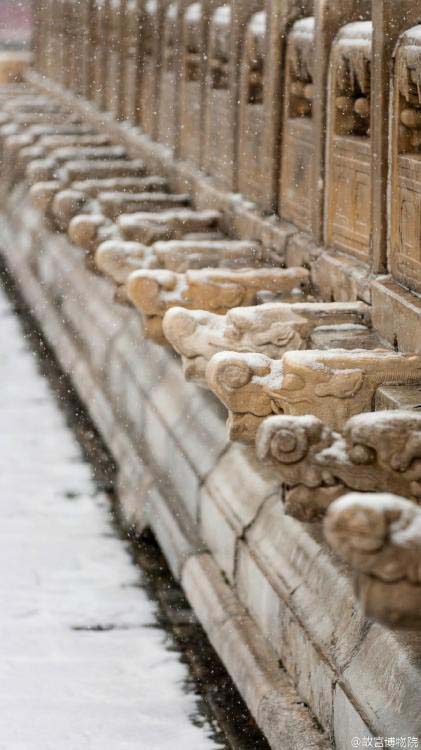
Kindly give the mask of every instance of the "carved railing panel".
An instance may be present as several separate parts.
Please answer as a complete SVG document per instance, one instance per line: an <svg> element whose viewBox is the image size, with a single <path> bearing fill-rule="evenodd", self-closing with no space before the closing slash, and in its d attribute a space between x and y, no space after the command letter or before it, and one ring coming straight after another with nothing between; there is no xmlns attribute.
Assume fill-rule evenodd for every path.
<svg viewBox="0 0 421 750"><path fill-rule="evenodd" d="M295 223L301 229L311 230L311 206L312 202L314 154L314 131L312 117L314 38L315 20L313 16L295 22L288 39L286 62L286 89L282 151L283 155L281 177L281 213L284 218Z"/></svg>
<svg viewBox="0 0 421 750"><path fill-rule="evenodd" d="M155 192L167 187L166 181L157 177L147 177L143 178L123 178L119 179L76 181L67 188L58 190L51 197L51 201L47 208L53 215L59 228L63 231L67 231L70 221L82 212L87 214L100 212L112 219L119 211L126 210L124 203L130 196L136 206L147 199L147 194L151 193L154 201L163 199L165 192Z"/></svg>
<svg viewBox="0 0 421 750"><path fill-rule="evenodd" d="M128 0L126 5L124 22L125 26L124 45L123 50L124 54L121 89L122 90L121 113L121 118L133 124L137 124L139 119L138 100L138 92L142 83L141 70L141 41L142 37L140 32L142 20L140 0Z"/></svg>
<svg viewBox="0 0 421 750"><path fill-rule="evenodd" d="M370 117L372 38L372 22L354 22L344 27L336 39L332 50L329 101L330 112L329 116L327 144L328 153L327 178L326 240L329 245L357 256L363 260L368 260L371 241L371 152Z"/></svg>
<svg viewBox="0 0 421 750"><path fill-rule="evenodd" d="M203 142L204 112L205 102L206 56L208 33L208 17L206 4L199 2L194 2L186 8L182 21L181 42L182 52L180 90L180 120L179 153L180 157L192 161L196 166L201 166Z"/></svg>
<svg viewBox="0 0 421 750"><path fill-rule="evenodd" d="M207 89L205 131L205 143L204 166L223 186L231 187L233 180L233 170L234 136L230 119L232 112L230 86L230 63L232 51L231 45L232 25L232 10L230 4L226 3L215 9L210 22L207 76L206 85Z"/></svg>
<svg viewBox="0 0 421 750"><path fill-rule="evenodd" d="M238 185L239 191L258 204L264 203L266 198L266 184L265 165L263 157L264 153L265 120L264 115L264 62L267 25L265 11L253 15L248 25L243 51L241 66L239 117Z"/></svg>
<svg viewBox="0 0 421 750"><path fill-rule="evenodd" d="M157 116L159 104L159 74L162 63L162 37L166 4L165 0L143 0L141 30L142 28L141 49L141 81L139 89L137 104L139 108L139 123L146 134L156 138L158 125Z"/></svg>
<svg viewBox="0 0 421 750"><path fill-rule="evenodd" d="M396 54L395 65L393 111L394 117L392 147L392 190L395 198L392 204L391 251L391 263L393 276L407 286L417 292L421 292L421 169L420 165L421 143L421 26L417 26L402 35Z"/></svg>
<svg viewBox="0 0 421 750"><path fill-rule="evenodd" d="M107 49L108 27L108 9L107 0L95 0L93 27L95 53L93 64L93 72L94 76L93 85L93 95L94 101L99 109L104 109L106 104L106 87L107 81L106 77L107 65Z"/></svg>

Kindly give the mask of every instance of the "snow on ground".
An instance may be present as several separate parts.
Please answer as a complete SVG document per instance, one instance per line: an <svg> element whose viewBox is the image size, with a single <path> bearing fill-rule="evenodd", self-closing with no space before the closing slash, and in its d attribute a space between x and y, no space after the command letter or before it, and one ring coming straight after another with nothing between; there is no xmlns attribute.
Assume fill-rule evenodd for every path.
<svg viewBox="0 0 421 750"><path fill-rule="evenodd" d="M45 382L36 369L33 355L26 349L23 335L2 292L0 292L0 615L0 750L173 750L216 750L216 744L209 736L209 730L194 725L191 718L196 712L195 695L186 693L183 683L188 675L177 654L165 648L165 633L155 626L154 606L140 586L140 572L133 566L124 543L113 534L107 501L95 491L88 468Z"/></svg>

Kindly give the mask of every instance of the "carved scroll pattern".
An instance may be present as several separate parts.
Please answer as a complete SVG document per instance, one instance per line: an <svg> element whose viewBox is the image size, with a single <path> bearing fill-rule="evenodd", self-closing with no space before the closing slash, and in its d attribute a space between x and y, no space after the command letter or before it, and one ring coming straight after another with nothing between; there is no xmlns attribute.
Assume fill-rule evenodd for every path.
<svg viewBox="0 0 421 750"><path fill-rule="evenodd" d="M264 421L259 430L256 442L258 454L262 461L273 463L288 488L286 503L287 512L301 520L317 520L335 499L351 490L363 492L386 491L393 492L421 504L421 415L408 411L387 411L356 415L347 422L341 432L334 431L319 419L311 415L299 417L275 416Z"/></svg>
<svg viewBox="0 0 421 750"><path fill-rule="evenodd" d="M264 417L274 414L284 414L294 416L315 415L333 429L341 430L350 417L371 410L376 389L383 384L421 382L421 357L399 354L390 351L338 350L326 351L301 351L287 352L279 362L262 355L225 352L214 356L209 363L207 370L207 379L210 387L229 410L232 438L250 442L254 440L257 427ZM239 431L238 427L245 422L247 427Z"/></svg>

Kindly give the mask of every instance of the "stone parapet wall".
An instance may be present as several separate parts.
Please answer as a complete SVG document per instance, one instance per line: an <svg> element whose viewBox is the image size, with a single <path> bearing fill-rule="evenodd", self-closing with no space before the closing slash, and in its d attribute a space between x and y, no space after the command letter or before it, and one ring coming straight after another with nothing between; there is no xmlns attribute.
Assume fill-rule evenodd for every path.
<svg viewBox="0 0 421 750"><path fill-rule="evenodd" d="M69 374L119 466L119 496L127 523L139 529L151 525L174 573L181 582L203 626L274 748L328 747L330 735L340 750L348 748L354 736L385 736L407 732L418 734L419 679L413 660L417 654L417 638L402 639L369 622L355 609L351 580L323 545L317 528L303 526L283 513L277 479L256 460L253 450L226 442L223 414L208 393L185 383L174 354L142 339L140 320L133 310L112 304L112 284L85 269L82 253L65 238L47 232L29 205L24 212L20 192L10 200L1 235L7 262L65 370ZM292 682L312 713L296 707ZM389 681L384 665L385 649L396 679ZM292 745L290 718L285 718L285 711L295 719L295 735ZM326 731L326 738L317 732L311 713Z"/></svg>
<svg viewBox="0 0 421 750"><path fill-rule="evenodd" d="M35 66L24 87L0 91L1 192L5 206L3 232L6 257L66 370L70 373L120 467L120 497L128 524L151 525L208 634L273 747L349 747L353 737L419 736L419 630L421 626L421 359L419 275L421 244L419 201L421 31L415 2L344 0L340 2L210 2L70 3L38 4L35 19Z"/></svg>

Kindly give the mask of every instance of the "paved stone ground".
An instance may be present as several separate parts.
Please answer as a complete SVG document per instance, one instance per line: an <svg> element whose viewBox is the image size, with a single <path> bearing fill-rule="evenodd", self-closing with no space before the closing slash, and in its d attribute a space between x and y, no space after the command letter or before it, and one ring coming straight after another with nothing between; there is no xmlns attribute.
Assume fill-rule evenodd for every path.
<svg viewBox="0 0 421 750"><path fill-rule="evenodd" d="M212 738L206 721L199 727L196 697L186 688L187 670L166 640L165 632L157 626L155 607L141 586L141 571L133 565L128 548L114 533L109 502L93 484L90 470L49 389L47 381L38 373L32 352L26 347L24 336L4 294L0 290L0 565L1 569L0 650L0 750L216 750L219 746Z"/></svg>

